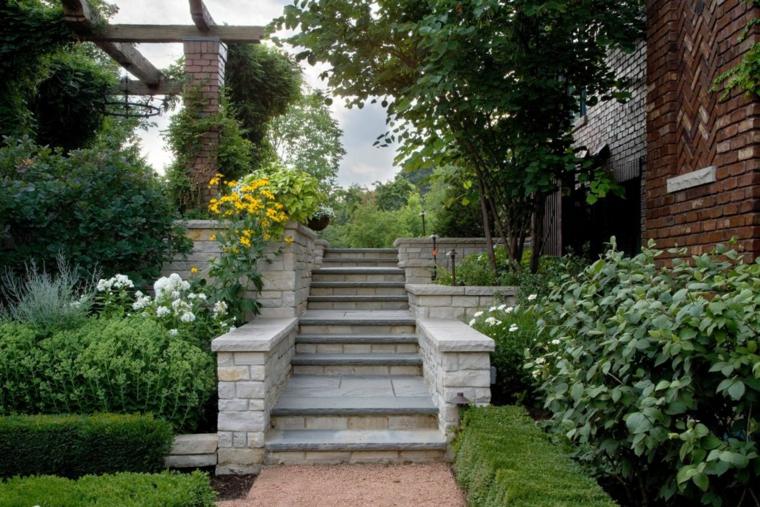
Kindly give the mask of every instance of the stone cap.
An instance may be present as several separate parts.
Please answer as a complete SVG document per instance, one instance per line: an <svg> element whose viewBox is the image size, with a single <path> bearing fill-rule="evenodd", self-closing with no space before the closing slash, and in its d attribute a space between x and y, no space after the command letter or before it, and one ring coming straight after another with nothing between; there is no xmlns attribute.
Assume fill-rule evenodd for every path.
<svg viewBox="0 0 760 507"><path fill-rule="evenodd" d="M495 350L495 343L492 339L458 320L430 319L418 319L417 324L417 328L431 341L439 352L490 352Z"/></svg>
<svg viewBox="0 0 760 507"><path fill-rule="evenodd" d="M497 295L512 296L516 295L518 288L513 286L449 286L434 284L406 284L404 288L411 294L418 296L430 295L431 296L464 296L468 295L475 296L493 296Z"/></svg>
<svg viewBox="0 0 760 507"><path fill-rule="evenodd" d="M176 220L175 223L184 227L187 229L224 229L224 225L219 220L207 219L188 219L186 220ZM285 230L295 231L311 239L316 240L318 239L317 233L306 226L300 223L293 221L289 221L285 226Z"/></svg>
<svg viewBox="0 0 760 507"><path fill-rule="evenodd" d="M286 318L263 318L255 320L214 339L211 344L211 350L215 352L268 352L274 349L281 340L289 335L298 325L298 319L294 317Z"/></svg>
<svg viewBox="0 0 760 507"><path fill-rule="evenodd" d="M482 237L457 238L452 237L437 237L437 244L445 243L466 244L486 244L486 238ZM399 245L406 244L411 244L432 245L432 240L431 236L424 236L426 237L410 238L397 238L394 242L394 246L398 247ZM494 243L498 245L501 241L494 238Z"/></svg>

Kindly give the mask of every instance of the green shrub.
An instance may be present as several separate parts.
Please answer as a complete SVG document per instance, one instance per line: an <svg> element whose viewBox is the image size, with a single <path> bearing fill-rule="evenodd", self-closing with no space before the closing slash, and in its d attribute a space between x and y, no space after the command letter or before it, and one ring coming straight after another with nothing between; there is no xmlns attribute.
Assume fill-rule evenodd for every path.
<svg viewBox="0 0 760 507"><path fill-rule="evenodd" d="M315 213L326 197L320 189L320 181L315 177L304 171L286 168L278 162L269 164L264 168L243 178L244 184L263 177L269 181L268 187L273 193L277 202L283 204L290 219L303 224L307 223L310 217Z"/></svg>
<svg viewBox="0 0 760 507"><path fill-rule="evenodd" d="M611 507L615 505L594 480L586 476L576 464L567 456L562 448L552 444L548 438L522 408L511 406L472 408L466 410L461 430L454 445L456 453L454 467L457 480L465 488L468 504L473 507L534 507L552 506L575 507Z"/></svg>
<svg viewBox="0 0 760 507"><path fill-rule="evenodd" d="M513 307L502 304L480 312L470 321L470 325L495 341L495 350L491 354L491 365L496 368L496 382L491 387L493 404L500 405L518 402L526 404L533 403L536 381L524 366L526 359L526 350L534 347L536 339L536 313L531 306L518 305Z"/></svg>
<svg viewBox="0 0 760 507"><path fill-rule="evenodd" d="M760 356L757 351L760 334L760 262L745 265L738 254L719 247L714 255L704 254L685 261L675 260L672 267L659 267L654 260L662 253L649 248L632 259L613 249L578 276L554 291L542 307L545 350L529 365L544 381L545 406L554 414L553 425L579 448L578 456L595 464L614 482L624 485L628 503L655 505L739 505L746 499L756 503L760 478L760 420L757 407L760 400Z"/></svg>
<svg viewBox="0 0 760 507"><path fill-rule="evenodd" d="M27 325L12 322L0 323L0 414L36 414L116 412L121 413L151 413L170 422L177 431L191 431L196 426L203 406L215 390L215 368L210 355L178 336L174 337L158 323L138 316L124 319L92 319L79 328L57 332L47 337L41 337L35 329Z"/></svg>
<svg viewBox="0 0 760 507"><path fill-rule="evenodd" d="M97 414L90 416L66 415L40 415L0 417L0 478L18 475L59 475L68 477L124 471L143 472L159 471L165 468L163 459L169 452L173 439L171 424L148 415Z"/></svg>
<svg viewBox="0 0 760 507"><path fill-rule="evenodd" d="M86 273L98 269L107 277L115 273L125 273L138 282L155 279L162 264L172 258L176 250L186 248L187 243L182 232L175 227L172 207L157 176L141 158L136 148L116 149L105 145L63 153L34 145L26 139L0 148L0 264L19 271L30 258L49 268L55 267L55 258L62 253L72 265L80 266Z"/></svg>
<svg viewBox="0 0 760 507"><path fill-rule="evenodd" d="M44 334L57 329L63 329L82 324L90 311L94 290L91 284L82 281L76 268L71 268L61 256L57 261L57 271L53 274L39 269L34 261L26 265L23 274L17 274L9 270L2 274L0 281L0 301L4 299L8 305L7 309L0 305L0 316L6 315L14 320L28 324L38 329Z"/></svg>
<svg viewBox="0 0 760 507"><path fill-rule="evenodd" d="M215 494L205 474L196 471L190 474L183 474L166 472L157 474L123 473L98 476L88 475L75 480L51 476L41 476L10 479L0 483L0 507L32 506L36 505L47 507L214 507Z"/></svg>

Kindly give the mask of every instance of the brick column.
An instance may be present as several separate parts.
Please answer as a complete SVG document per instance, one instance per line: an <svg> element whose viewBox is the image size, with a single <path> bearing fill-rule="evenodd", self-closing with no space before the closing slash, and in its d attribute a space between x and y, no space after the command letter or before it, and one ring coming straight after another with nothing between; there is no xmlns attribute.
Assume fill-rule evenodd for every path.
<svg viewBox="0 0 760 507"><path fill-rule="evenodd" d="M760 100L737 90L724 100L710 87L718 74L735 65L757 39L757 35L741 44L736 43L738 36L749 20L758 15L760 10L740 1L676 0L648 0L647 5L648 27L647 71L648 83L647 106L647 156L645 237L655 239L661 248L687 247L692 255L708 251L717 243L724 243L734 237L738 239L738 247L750 257L760 256Z"/></svg>
<svg viewBox="0 0 760 507"><path fill-rule="evenodd" d="M216 38L197 37L184 39L185 71L190 90L198 86L203 103L201 115L209 115L219 113L221 105L220 95L224 82L224 76L227 53L227 46ZM210 197L207 186L208 182L218 170L217 156L219 143L219 131L210 131L201 136L195 158L190 168L191 180L192 184L200 190L203 202L207 202Z"/></svg>

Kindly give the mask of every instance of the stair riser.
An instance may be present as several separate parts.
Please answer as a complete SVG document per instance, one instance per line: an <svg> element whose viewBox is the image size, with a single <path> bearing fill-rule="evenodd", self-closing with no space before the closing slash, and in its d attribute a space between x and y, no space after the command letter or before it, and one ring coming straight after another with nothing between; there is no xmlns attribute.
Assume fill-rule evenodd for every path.
<svg viewBox="0 0 760 507"><path fill-rule="evenodd" d="M339 416L273 416L271 422L272 428L282 430L302 430L306 429L323 430L401 430L438 429L437 417L433 415L371 415Z"/></svg>
<svg viewBox="0 0 760 507"><path fill-rule="evenodd" d="M397 335L401 334L412 335L416 334L414 325L331 325L309 324L301 324L299 330L300 334L313 335L327 335L350 334L375 335Z"/></svg>
<svg viewBox="0 0 760 507"><path fill-rule="evenodd" d="M355 251L343 252L338 252L327 250L324 255L324 259L354 259L358 258L369 259L381 259L397 261L398 257L397 252L359 252Z"/></svg>
<svg viewBox="0 0 760 507"><path fill-rule="evenodd" d="M395 353L402 354L411 354L418 353L418 346L414 344L373 344L357 343L335 344L331 343L321 344L306 343L302 344L296 344L296 353L301 354L372 354L370 353L383 354Z"/></svg>
<svg viewBox="0 0 760 507"><path fill-rule="evenodd" d="M293 375L321 375L328 376L349 375L353 376L378 375L421 376L422 372L421 366L408 365L325 365L292 365Z"/></svg>
<svg viewBox="0 0 760 507"><path fill-rule="evenodd" d="M312 282L397 282L404 282L404 273L392 274L353 273L350 274L329 273L313 273L312 278Z"/></svg>
<svg viewBox="0 0 760 507"><path fill-rule="evenodd" d="M447 461L446 451L439 450L401 451L370 451L298 451L292 452L282 451L268 452L266 458L266 465L280 465L293 464L291 465L362 463L384 463L391 464L440 462Z"/></svg>
<svg viewBox="0 0 760 507"><path fill-rule="evenodd" d="M308 309L315 310L404 310L409 309L408 302L402 301L335 301L331 302L327 301L310 301L308 304Z"/></svg>
<svg viewBox="0 0 760 507"><path fill-rule="evenodd" d="M407 295L405 288L401 287L312 287L310 293L312 296L339 296L350 295L373 296L403 296Z"/></svg>
<svg viewBox="0 0 760 507"><path fill-rule="evenodd" d="M398 263L396 259L389 259L385 260L373 259L361 260L325 259L323 262L323 267L397 267Z"/></svg>

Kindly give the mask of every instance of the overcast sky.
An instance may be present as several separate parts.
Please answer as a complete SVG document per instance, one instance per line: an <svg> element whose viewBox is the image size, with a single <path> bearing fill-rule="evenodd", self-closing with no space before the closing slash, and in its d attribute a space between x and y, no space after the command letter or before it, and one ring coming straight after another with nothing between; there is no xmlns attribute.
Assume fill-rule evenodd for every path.
<svg viewBox="0 0 760 507"><path fill-rule="evenodd" d="M385 111L378 105L368 105L361 109L346 109L341 99L336 99L330 109L344 131L343 140L344 148L347 153L341 164L338 181L341 185L357 184L366 185L376 181L384 181L392 178L396 171L393 165L394 149L372 147L376 137L385 131ZM119 9L112 22L117 23L167 24L192 24L187 0L114 0ZM233 25L265 25L281 14L283 7L291 0L204 0L215 22ZM157 119L157 126L142 134L142 149L149 162L161 173L173 158L160 133L168 125L169 115L163 115ZM166 67L182 55L182 44L139 44L139 50L155 65L160 68ZM324 90L326 86L318 77L320 70L303 62L304 79L312 88Z"/></svg>

